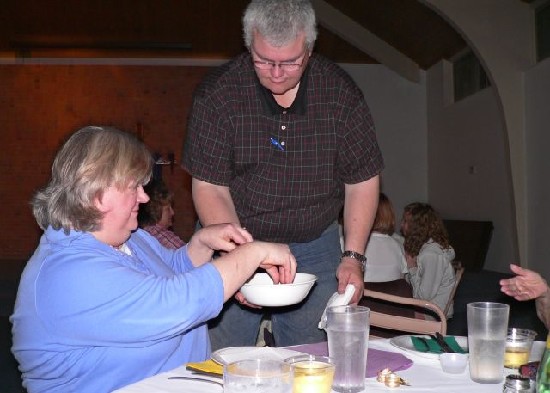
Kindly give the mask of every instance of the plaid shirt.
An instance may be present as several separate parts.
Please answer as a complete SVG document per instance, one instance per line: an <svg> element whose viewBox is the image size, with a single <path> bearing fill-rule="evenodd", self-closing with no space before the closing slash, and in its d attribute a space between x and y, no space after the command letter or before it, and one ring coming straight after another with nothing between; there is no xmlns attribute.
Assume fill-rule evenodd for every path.
<svg viewBox="0 0 550 393"><path fill-rule="evenodd" d="M318 237L338 216L344 201L344 185L365 181L377 175L383 168L383 160L376 140L374 127L369 109L360 90L348 74L335 64L315 54L311 56L302 78L295 102L287 109L278 106L270 92L259 83L249 54L245 53L216 69L195 91L183 155L183 166L193 177L210 183L229 187L240 222L259 240L281 242L308 242Z"/></svg>
<svg viewBox="0 0 550 393"><path fill-rule="evenodd" d="M183 247L186 243L176 234L172 231L161 226L157 224L157 225L148 226L143 228L146 231L153 236L165 247L171 249L177 249Z"/></svg>

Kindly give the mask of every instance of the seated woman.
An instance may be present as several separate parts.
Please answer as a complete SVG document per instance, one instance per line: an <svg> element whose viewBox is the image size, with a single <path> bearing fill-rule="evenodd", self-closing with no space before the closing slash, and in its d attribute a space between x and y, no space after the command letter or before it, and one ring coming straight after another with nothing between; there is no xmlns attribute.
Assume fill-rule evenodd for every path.
<svg viewBox="0 0 550 393"><path fill-rule="evenodd" d="M407 265L403 249L400 243L392 237L395 227L395 216L392 204L384 193L380 193L378 206L371 234L366 249L365 253L367 260L364 277L364 282L384 282L402 279L407 270Z"/></svg>
<svg viewBox="0 0 550 393"><path fill-rule="evenodd" d="M133 136L109 127L85 127L72 135L57 154L52 167L52 176L48 185L33 197L33 212L38 224L44 231L38 247L23 271L12 320L13 352L20 365L24 385L28 392L110 392L123 386L192 361L203 361L211 355L206 321L217 315L224 304L259 267L266 269L276 282L292 282L297 264L287 245L253 242L250 233L237 225L225 224L205 228L195 234L187 245L177 250L168 250L146 232L137 228L138 206L149 199L143 188L151 176L152 158L146 147ZM222 256L211 262L214 250L228 251Z"/></svg>
<svg viewBox="0 0 550 393"><path fill-rule="evenodd" d="M172 205L173 199L173 195L162 180L153 179L148 184L144 186L144 190L150 198L148 202L140 205L138 215L138 225L153 236L164 246L171 249L177 249L185 245L185 242L175 233L171 229L173 222L174 211Z"/></svg>
<svg viewBox="0 0 550 393"><path fill-rule="evenodd" d="M421 203L413 203L405 206L401 227L401 231L405 238L404 246L408 270L406 278L412 286L413 292L413 297L430 301L438 305L444 311L455 283L454 269L451 263L455 256L454 250L449 243L447 232L441 219L437 213L429 204ZM453 307L448 310L447 319L453 315Z"/></svg>

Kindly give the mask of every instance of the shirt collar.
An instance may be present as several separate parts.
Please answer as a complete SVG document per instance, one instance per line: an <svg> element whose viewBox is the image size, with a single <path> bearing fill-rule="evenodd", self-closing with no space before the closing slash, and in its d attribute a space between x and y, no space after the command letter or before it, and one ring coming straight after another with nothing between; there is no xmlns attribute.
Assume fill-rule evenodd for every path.
<svg viewBox="0 0 550 393"><path fill-rule="evenodd" d="M265 111L273 116L281 114L284 112L301 115L305 115L307 104L307 90L309 67L309 61L300 80L300 85L299 85L295 100L289 108L284 108L277 103L270 90L261 85L257 77L255 78L261 101Z"/></svg>

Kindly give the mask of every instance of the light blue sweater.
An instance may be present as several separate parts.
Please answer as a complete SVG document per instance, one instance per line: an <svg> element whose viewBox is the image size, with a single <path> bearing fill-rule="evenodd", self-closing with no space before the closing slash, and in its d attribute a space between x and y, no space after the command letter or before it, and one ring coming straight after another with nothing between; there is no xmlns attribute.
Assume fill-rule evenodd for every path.
<svg viewBox="0 0 550 393"><path fill-rule="evenodd" d="M127 255L95 239L91 234L73 231L68 235L48 227L42 237L39 246L29 261L23 273L13 314L10 319L13 324L13 353L19 362L23 377L23 384L30 392L62 392L97 393L108 392L152 375L172 369L190 361L201 361L209 358L210 350L206 321L217 315L223 306L223 283L218 271L209 262L198 268L193 267L187 253L187 246L177 250L167 250L145 231L137 230L127 242L133 255Z"/></svg>

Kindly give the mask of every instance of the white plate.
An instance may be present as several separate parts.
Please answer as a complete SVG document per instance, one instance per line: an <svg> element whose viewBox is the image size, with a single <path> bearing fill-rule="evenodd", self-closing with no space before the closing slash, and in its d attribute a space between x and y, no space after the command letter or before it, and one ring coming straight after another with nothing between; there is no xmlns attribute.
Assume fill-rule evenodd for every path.
<svg viewBox="0 0 550 393"><path fill-rule="evenodd" d="M395 346L406 351L414 352L416 354L423 357L437 359L439 356L439 354L433 353L421 352L416 350L413 344L411 339L411 335L405 335L401 336L397 336L390 339L390 343ZM462 348L466 351L468 347L467 342L467 337L461 336L454 336L457 343ZM426 335L416 335L416 337L423 337L430 340L430 336Z"/></svg>
<svg viewBox="0 0 550 393"><path fill-rule="evenodd" d="M267 347L227 347L214 352L211 357L214 361L222 365L225 365L236 361L250 359L267 359L284 360L290 357L302 354L303 353L283 348Z"/></svg>

